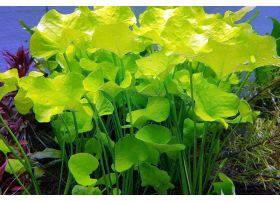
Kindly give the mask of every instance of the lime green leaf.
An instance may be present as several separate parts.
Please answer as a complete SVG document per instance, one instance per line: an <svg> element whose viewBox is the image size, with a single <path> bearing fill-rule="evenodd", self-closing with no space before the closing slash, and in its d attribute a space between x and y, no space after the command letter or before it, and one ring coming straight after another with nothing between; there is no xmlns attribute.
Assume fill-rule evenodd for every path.
<svg viewBox="0 0 280 202"><path fill-rule="evenodd" d="M136 18L133 12L129 6L104 6L104 7L97 9L95 8L93 12L93 16L94 16L98 24L102 25L103 24L113 24L121 22L126 24L128 25L132 25L136 24Z"/></svg>
<svg viewBox="0 0 280 202"><path fill-rule="evenodd" d="M177 152L185 149L185 145L181 144L153 144L153 145L156 149L162 153L167 153L167 154L171 152Z"/></svg>
<svg viewBox="0 0 280 202"><path fill-rule="evenodd" d="M136 86L136 90L141 94L149 96L153 96L164 97L166 94L166 92L164 84L160 80L156 79L151 79L153 80L147 80L142 82L138 85Z"/></svg>
<svg viewBox="0 0 280 202"><path fill-rule="evenodd" d="M183 131L183 141L187 148L193 145L194 141L194 121L188 118L184 120ZM196 123L196 134L197 138L201 138L203 134L204 128L204 124L202 123Z"/></svg>
<svg viewBox="0 0 280 202"><path fill-rule="evenodd" d="M92 71L93 72L97 70L98 68L97 69L98 64L93 61L86 58L82 58L79 63L82 68L88 71Z"/></svg>
<svg viewBox="0 0 280 202"><path fill-rule="evenodd" d="M115 81L116 76L118 71L118 68L113 64L109 62L100 62L102 63L98 63L98 67L102 69L104 78L110 81Z"/></svg>
<svg viewBox="0 0 280 202"><path fill-rule="evenodd" d="M71 156L68 162L68 164L70 171L74 177L78 184L85 186L89 185L93 185L98 181L95 179L90 178L90 174L97 169L99 164L97 159L93 156L91 154L85 153L79 153Z"/></svg>
<svg viewBox="0 0 280 202"><path fill-rule="evenodd" d="M115 167L116 171L121 172L123 172L131 168L132 166L137 165L144 161L148 159L149 155L149 153L147 149L147 146L141 141L132 136L127 136L123 138L122 138L116 143L115 148Z"/></svg>
<svg viewBox="0 0 280 202"><path fill-rule="evenodd" d="M74 117L72 112L63 112L60 116L59 118L55 119L52 123L52 125L59 134L68 142L70 142L74 140L77 134L76 133ZM75 113L77 124L77 128L79 133L87 132L92 130L93 126L92 121L92 116L83 111L79 111ZM65 125L66 123L67 127ZM67 133L70 132L70 134Z"/></svg>
<svg viewBox="0 0 280 202"><path fill-rule="evenodd" d="M167 172L159 169L157 167L150 165L146 163L144 163L140 165L140 167L141 185L144 186L151 186L160 194L167 194L167 190L170 189L174 188L173 184L171 183L171 179Z"/></svg>
<svg viewBox="0 0 280 202"><path fill-rule="evenodd" d="M137 36L126 24L122 23L116 23L118 24L105 25L99 26L94 33L92 43L94 47L103 49L108 50L115 53L116 54L120 57L123 57L125 54L130 53L137 53L141 51L145 48L146 44L137 37Z"/></svg>
<svg viewBox="0 0 280 202"><path fill-rule="evenodd" d="M4 154L8 154L6 153L10 152L9 148L8 148L5 143L1 138L0 141L0 152L1 150Z"/></svg>
<svg viewBox="0 0 280 202"><path fill-rule="evenodd" d="M275 39L269 36L259 36L253 33L246 33L238 40L241 42L234 44L229 44L221 43L213 41L209 41L208 46L212 51L198 56L196 59L212 68L213 70L219 78L223 78L227 75L234 72L243 71L252 71L258 67L270 65L280 66L280 60L277 56ZM219 58L219 60L216 59Z"/></svg>
<svg viewBox="0 0 280 202"><path fill-rule="evenodd" d="M102 151L102 147L100 143L97 139L93 138L91 138L86 142L85 147L85 152L93 155L98 159L101 157Z"/></svg>
<svg viewBox="0 0 280 202"><path fill-rule="evenodd" d="M112 104L109 99L108 99L104 96L102 92L99 92L95 94L94 93L93 102L96 106L96 108L98 112L99 116L109 115L113 113L114 109L113 105Z"/></svg>
<svg viewBox="0 0 280 202"><path fill-rule="evenodd" d="M85 93L82 82L83 80L83 76L75 73L70 73L66 75L60 75L52 79L43 77L25 77L19 82L20 87L26 91L26 97L32 100L34 106L33 109L36 115L36 119L40 122L49 122L52 116L57 114L61 114L65 110L82 110L82 106L80 100Z"/></svg>
<svg viewBox="0 0 280 202"><path fill-rule="evenodd" d="M232 120L228 120L229 123L249 123L253 124L257 117L260 113L259 111L253 111L250 106L248 102L245 100L240 100L239 107L239 114L236 118Z"/></svg>
<svg viewBox="0 0 280 202"><path fill-rule="evenodd" d="M153 7L148 7L139 17L139 24L141 25L139 29L139 32L146 37L153 39L154 42L160 44L162 43L162 38L161 40L160 35L167 21L172 15L174 11L174 9L164 9Z"/></svg>
<svg viewBox="0 0 280 202"><path fill-rule="evenodd" d="M72 195L102 195L101 189L100 191L99 188L93 187L82 186L80 185L75 185L73 189L72 190Z"/></svg>
<svg viewBox="0 0 280 202"><path fill-rule="evenodd" d="M195 107L195 112L198 117L205 121L218 121L222 123L226 128L228 125L224 118L234 116L238 113L239 99L235 94L225 92L218 88L216 85L208 83L206 79L203 78L202 74L198 73L193 75L193 79ZM190 96L190 92L189 93Z"/></svg>
<svg viewBox="0 0 280 202"><path fill-rule="evenodd" d="M24 165L22 165L22 163L17 159L8 159L8 162L5 168L5 171L10 174L19 174L25 171Z"/></svg>
<svg viewBox="0 0 280 202"><path fill-rule="evenodd" d="M89 35L91 35L93 31L93 22L89 16L88 18L88 13L81 9L77 9L77 10L70 14L65 15L60 13L55 10L51 10L44 15L37 26L34 33L31 38L30 43L30 48L31 52L35 57L44 58L48 58L56 54L65 52L68 46L73 43L77 44L80 40L84 42L90 39Z"/></svg>
<svg viewBox="0 0 280 202"><path fill-rule="evenodd" d="M141 140L145 142L151 143L166 144L171 140L171 133L169 129L163 126L153 124L149 124L141 128L136 134L136 138Z"/></svg>
<svg viewBox="0 0 280 202"><path fill-rule="evenodd" d="M155 148L160 152L162 153L166 153L178 151L185 149L185 146L181 144L166 144L170 142L171 138L171 133L169 129L163 126L151 124L146 126L145 126L139 130L136 134L136 138L142 141L151 145Z"/></svg>
<svg viewBox="0 0 280 202"><path fill-rule="evenodd" d="M11 69L4 72L2 73L1 71L0 76L0 83L1 81L4 85L0 87L0 101L7 93L17 90L17 85L19 77L18 78L18 73L17 69Z"/></svg>
<svg viewBox="0 0 280 202"><path fill-rule="evenodd" d="M130 114L127 115L126 120L128 122L137 127L141 127L146 121L151 120L156 122L160 122L164 121L168 118L170 110L170 104L168 100L169 99L163 98L155 97L151 97L148 99L148 103L146 107L147 108L136 110L131 112L132 120L130 120Z"/></svg>
<svg viewBox="0 0 280 202"><path fill-rule="evenodd" d="M156 77L157 76L166 70L171 64L172 66L171 59L174 57L170 56L166 56L164 53L160 52L156 52L146 57L144 57L136 61L137 64L139 68L139 70L143 75L148 76Z"/></svg>
<svg viewBox="0 0 280 202"><path fill-rule="evenodd" d="M104 175L100 178L98 180L96 184L97 185L106 185L106 179L108 183L110 179L113 186L114 185L115 185L117 181L116 176L116 174L114 173L109 173L111 174L106 174L104 177Z"/></svg>
<svg viewBox="0 0 280 202"><path fill-rule="evenodd" d="M19 89L18 93L17 94L14 99L15 106L18 112L24 115L28 113L29 113L30 109L33 107L33 103L31 99L26 97L26 91L22 89Z"/></svg>
<svg viewBox="0 0 280 202"><path fill-rule="evenodd" d="M222 181L220 182L216 182L212 185L214 185L214 192L219 195L235 195L235 187L231 179L224 174L223 173L219 173L218 175L220 180Z"/></svg>
<svg viewBox="0 0 280 202"><path fill-rule="evenodd" d="M92 92L97 92L101 87L104 83L103 73L101 69L97 69L96 71L92 72L84 79L83 83L85 90Z"/></svg>
<svg viewBox="0 0 280 202"><path fill-rule="evenodd" d="M230 11L226 11L224 15L224 19L230 23L234 23L240 20L248 13L254 9L256 7L244 7L239 10L235 12Z"/></svg>

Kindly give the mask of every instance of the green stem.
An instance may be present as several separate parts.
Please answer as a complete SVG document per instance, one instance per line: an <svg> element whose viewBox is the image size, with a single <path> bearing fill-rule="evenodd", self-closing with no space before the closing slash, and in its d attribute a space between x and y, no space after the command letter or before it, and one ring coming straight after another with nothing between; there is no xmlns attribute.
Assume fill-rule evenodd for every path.
<svg viewBox="0 0 280 202"><path fill-rule="evenodd" d="M199 165L199 187L198 191L199 190L198 194L203 194L203 180L204 174L203 170L204 166L204 151L205 141L207 133L207 122L205 122L204 125L204 131L202 139L202 143L200 148Z"/></svg>
<svg viewBox="0 0 280 202"><path fill-rule="evenodd" d="M241 91L247 82L249 78L252 73L253 72L247 72L245 77L239 87L239 88L236 93L238 95L240 95Z"/></svg>
<svg viewBox="0 0 280 202"><path fill-rule="evenodd" d="M62 159L60 173L59 182L58 191L58 195L60 194L61 186L61 184L63 176L64 165L65 153L65 141L63 141L62 146L62 152L61 161Z"/></svg>
<svg viewBox="0 0 280 202"><path fill-rule="evenodd" d="M194 194L196 192L197 178L197 130L195 116L195 103L194 98L193 81L193 72L191 64L189 67L190 77L190 84L191 98L192 114L194 118L194 136L193 157L193 190Z"/></svg>

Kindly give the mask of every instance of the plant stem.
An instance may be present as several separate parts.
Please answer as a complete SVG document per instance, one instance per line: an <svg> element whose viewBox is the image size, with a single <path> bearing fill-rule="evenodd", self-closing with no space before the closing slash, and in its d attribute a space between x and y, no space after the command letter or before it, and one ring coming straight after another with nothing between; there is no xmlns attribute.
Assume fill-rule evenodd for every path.
<svg viewBox="0 0 280 202"><path fill-rule="evenodd" d="M249 78L252 73L253 72L247 72L244 79L243 80L239 87L239 88L236 93L238 95L240 95L241 91L247 82Z"/></svg>
<svg viewBox="0 0 280 202"><path fill-rule="evenodd" d="M194 122L194 140L193 153L193 190L194 194L196 192L197 176L197 130L195 116L195 104L194 97L193 80L193 70L191 65L189 66L190 78L190 84L191 98L192 114L194 118L193 122Z"/></svg>

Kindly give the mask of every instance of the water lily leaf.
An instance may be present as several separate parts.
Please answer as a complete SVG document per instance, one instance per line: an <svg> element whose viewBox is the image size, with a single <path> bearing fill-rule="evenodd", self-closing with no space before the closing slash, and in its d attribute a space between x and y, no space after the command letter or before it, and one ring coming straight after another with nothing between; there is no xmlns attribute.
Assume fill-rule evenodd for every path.
<svg viewBox="0 0 280 202"><path fill-rule="evenodd" d="M149 124L141 128L136 134L136 138L148 143L167 144L171 139L171 133L169 129L163 126L153 124Z"/></svg>
<svg viewBox="0 0 280 202"><path fill-rule="evenodd" d="M140 26L139 31L143 36L153 39L153 42L158 44L162 44L162 40L160 36L161 33L167 21L172 15L174 11L174 9L163 9L155 7L148 7L139 17L139 22Z"/></svg>
<svg viewBox="0 0 280 202"><path fill-rule="evenodd" d="M219 195L235 195L235 187L231 179L224 174L223 173L219 173L218 175L220 180L222 181L220 182L216 182L213 184L214 188L214 192Z"/></svg>
<svg viewBox="0 0 280 202"><path fill-rule="evenodd" d="M170 189L174 188L174 186L171 182L171 179L167 172L159 169L158 168L147 163L144 163L140 165L141 186L151 186L160 194L167 194L167 190Z"/></svg>
<svg viewBox="0 0 280 202"><path fill-rule="evenodd" d="M231 120L227 120L227 122L232 123L249 123L253 124L257 117L260 113L259 111L253 111L250 106L248 102L245 100L240 100L239 107L239 114L235 119Z"/></svg>
<svg viewBox="0 0 280 202"><path fill-rule="evenodd" d="M230 11L226 11L224 15L224 19L230 23L234 23L241 20L242 18L255 8L256 7L251 7L247 6L249 7L243 7L239 10L235 12Z"/></svg>
<svg viewBox="0 0 280 202"><path fill-rule="evenodd" d="M59 133L63 138L66 142L73 142L77 135L76 133L75 122L74 117L72 112L63 112L60 116L52 122L52 126L54 127L55 131ZM79 111L75 113L77 125L78 133L82 133L87 132L92 130L93 126L92 119L92 115L90 115L84 111ZM66 123L67 127L65 125Z"/></svg>
<svg viewBox="0 0 280 202"><path fill-rule="evenodd" d="M91 60L86 58L82 58L79 63L82 68L88 71L94 72L95 71L98 69L98 63L95 63L95 62Z"/></svg>
<svg viewBox="0 0 280 202"><path fill-rule="evenodd" d="M85 91L82 84L83 76L79 74L74 73L70 73L66 75L60 75L54 78L36 77L26 77L19 82L19 86L26 91L26 97L32 100L34 106L33 108L36 118L40 122L49 122L52 116L57 114L61 114L65 110L73 110L82 111L82 105L80 100Z"/></svg>
<svg viewBox="0 0 280 202"><path fill-rule="evenodd" d="M114 109L114 108L110 100L105 97L102 92L98 92L94 94L92 94L93 96L93 102L95 105L98 112L99 116L109 115L113 113Z"/></svg>
<svg viewBox="0 0 280 202"><path fill-rule="evenodd" d="M153 124L149 124L149 125L143 127L136 133L135 137L140 140L151 145L159 151L159 152L164 153L176 152L177 151L184 150L185 146L181 144L167 144L170 142L171 138L171 131L167 128L163 126Z"/></svg>
<svg viewBox="0 0 280 202"><path fill-rule="evenodd" d="M5 168L5 171L10 174L20 174L25 171L24 165L22 165L22 163L17 159L8 159L8 162Z"/></svg>
<svg viewBox="0 0 280 202"><path fill-rule="evenodd" d="M216 85L208 83L206 79L203 78L202 74L198 73L193 75L194 96L195 104L195 114L200 118L205 121L217 121L222 123L226 128L228 125L225 120L226 117L234 116L238 113L239 99L235 94L225 92L218 88ZM188 91L189 96L191 91Z"/></svg>
<svg viewBox="0 0 280 202"><path fill-rule="evenodd" d="M18 78L18 73L17 69L11 69L4 72L2 73L1 71L0 76L0 83L3 83L3 86L0 87L0 101L7 93L17 90L17 85L19 77Z"/></svg>
<svg viewBox="0 0 280 202"><path fill-rule="evenodd" d="M102 195L102 193L100 189L96 187L84 186L79 185L75 185L72 190L72 195Z"/></svg>
<svg viewBox="0 0 280 202"><path fill-rule="evenodd" d="M96 22L98 25L107 24L113 24L121 22L126 24L128 25L132 25L136 24L136 18L134 14L134 13L129 6L106 6L96 9L98 7L94 7L93 15L95 18Z"/></svg>
<svg viewBox="0 0 280 202"><path fill-rule="evenodd" d="M156 122L160 122L164 121L168 118L170 110L170 104L168 100L169 99L157 97L151 97L148 99L148 103L146 107L146 108L133 111L131 113L132 120L130 120L130 114L127 115L126 120L128 122L129 122L136 127L141 127L146 121L151 120Z"/></svg>
<svg viewBox="0 0 280 202"><path fill-rule="evenodd" d="M124 136L126 137L122 138L116 143L115 148L115 167L116 171L121 172L123 172L131 168L132 166L137 165L144 161L148 159L149 155L149 153L147 147L144 142L141 141L132 136Z"/></svg>
<svg viewBox="0 0 280 202"><path fill-rule="evenodd" d="M109 62L105 62L107 61L99 63L98 62L98 67L102 69L103 74L104 78L108 80L109 81L115 81L116 76L119 69L118 67L117 67L113 64Z"/></svg>
<svg viewBox="0 0 280 202"><path fill-rule="evenodd" d="M29 113L30 109L33 107L33 103L31 99L26 97L26 91L21 88L18 91L18 92L14 99L15 106L18 112L24 115L28 113Z"/></svg>
<svg viewBox="0 0 280 202"><path fill-rule="evenodd" d="M155 148L161 152L162 153L167 153L167 154L171 152L177 152L185 149L186 148L185 145L181 144L153 144Z"/></svg>
<svg viewBox="0 0 280 202"><path fill-rule="evenodd" d="M101 69L97 69L96 71L92 72L84 79L83 83L85 90L92 92L96 92L101 88L104 83L103 73Z"/></svg>
<svg viewBox="0 0 280 202"><path fill-rule="evenodd" d="M78 40L84 42L89 40L91 35L93 31L94 23L88 15L85 9L76 9L73 13L64 15L60 13L55 10L51 10L44 15L35 29L30 41L30 49L33 56L40 58L48 58L56 54L65 52L69 45L74 43L78 44Z"/></svg>
<svg viewBox="0 0 280 202"><path fill-rule="evenodd" d="M93 138L91 138L86 142L85 147L85 152L93 155L98 159L101 157L102 151L102 147L100 143L97 139Z"/></svg>
<svg viewBox="0 0 280 202"><path fill-rule="evenodd" d="M174 67L175 64L174 64L176 57L168 56L167 56L162 52L157 52L137 60L136 62L139 68L138 69L143 75L148 76L156 77L158 76L166 70L171 68Z"/></svg>
<svg viewBox="0 0 280 202"><path fill-rule="evenodd" d="M278 56L277 57L275 38L268 36L259 36L250 32L245 34L240 37L239 43L229 44L221 43L213 41L209 41L208 46L212 50L209 53L200 55L196 59L212 68L213 70L219 78L225 78L229 74L234 72L243 71L252 71L258 67L270 65L280 66L280 60ZM213 59L219 57L219 60Z"/></svg>
<svg viewBox="0 0 280 202"><path fill-rule="evenodd" d="M138 85L136 87L137 92L139 92L141 94L148 96L153 96L164 97L166 94L165 86L164 85L160 80L156 79L151 79L153 80L147 80L142 82Z"/></svg>
<svg viewBox="0 0 280 202"><path fill-rule="evenodd" d="M68 162L68 166L77 183L84 186L93 185L97 182L97 180L90 177L90 174L97 169L99 164L97 159L93 156L91 154L85 153L79 153L71 156Z"/></svg>
<svg viewBox="0 0 280 202"><path fill-rule="evenodd" d="M122 23L115 23L117 24L103 25L99 26L94 33L92 38L92 44L94 47L104 49L112 52L116 54L120 57L123 57L125 54L130 53L137 53L143 50L146 46L146 44L138 38L138 37L126 24Z"/></svg>
<svg viewBox="0 0 280 202"><path fill-rule="evenodd" d="M194 141L194 121L188 118L184 120L183 131L183 140L185 146L186 144L186 147L189 147L193 145ZM197 138L201 138L203 135L204 127L204 123L196 123L196 134Z"/></svg>
<svg viewBox="0 0 280 202"><path fill-rule="evenodd" d="M117 181L116 176L116 174L114 173L109 173L111 174L106 174L104 177L104 175L100 178L98 180L96 184L97 185L106 185L106 181L105 183L106 179L108 183L109 181L109 176L112 184L113 185L115 185Z"/></svg>

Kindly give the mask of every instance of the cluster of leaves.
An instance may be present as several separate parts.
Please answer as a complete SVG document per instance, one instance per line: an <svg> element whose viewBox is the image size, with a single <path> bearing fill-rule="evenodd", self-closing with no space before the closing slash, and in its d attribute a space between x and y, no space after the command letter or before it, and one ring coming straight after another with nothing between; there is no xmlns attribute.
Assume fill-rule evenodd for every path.
<svg viewBox="0 0 280 202"><path fill-rule="evenodd" d="M69 172L65 185L64 194L68 194L71 187L73 194L128 194L151 193L166 194L176 190L180 194L203 194L207 193L228 194L234 193L233 182L223 174L216 171L216 165L223 166L224 161L215 163L222 149L226 132L232 130L232 126L242 123L253 123L258 113L252 110L248 102L238 96L246 81L240 82L239 76L240 72L251 72L256 68L269 65L280 66L280 60L277 55L275 38L268 36L260 36L252 28L248 22L238 23L252 8L243 8L236 12L227 11L224 16L220 14L208 14L200 7L150 7L137 19L129 7L97 7L93 10L82 6L70 14L65 15L52 10L45 14L33 32L30 42L30 49L33 57L40 59L39 71L31 71L28 76L19 78L16 70L9 70L1 77L4 84L0 89L3 94L19 89L14 101L17 111L23 115L33 111L38 122L51 123L55 134L55 139L60 146L61 154L61 172L68 164ZM218 176L222 182L214 183ZM59 184L63 182L61 174Z"/></svg>

